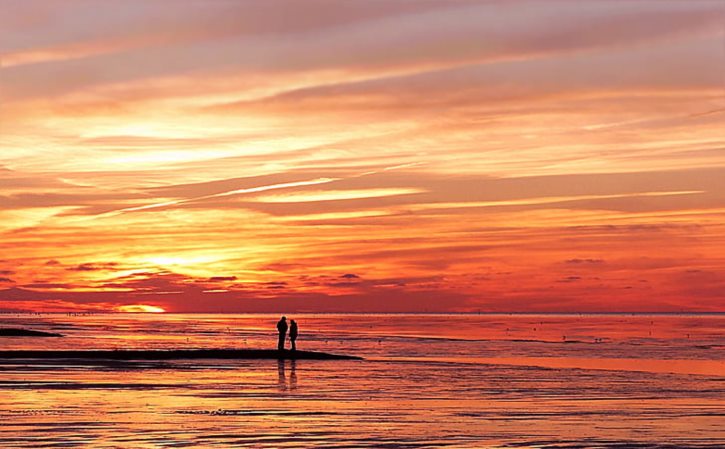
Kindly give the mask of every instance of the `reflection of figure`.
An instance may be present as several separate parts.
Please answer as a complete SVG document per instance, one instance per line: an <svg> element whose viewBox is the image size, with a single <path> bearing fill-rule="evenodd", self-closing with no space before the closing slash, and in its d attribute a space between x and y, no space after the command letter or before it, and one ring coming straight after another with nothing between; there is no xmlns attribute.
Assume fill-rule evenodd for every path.
<svg viewBox="0 0 725 449"><path fill-rule="evenodd" d="M291 358L290 363L291 370L290 375L290 389L292 390L296 390L297 386L296 365L296 360Z"/></svg>
<svg viewBox="0 0 725 449"><path fill-rule="evenodd" d="M285 361L282 359L278 359L277 364L278 362L278 389L281 391L286 391L287 389L286 379L285 372Z"/></svg>
<svg viewBox="0 0 725 449"><path fill-rule="evenodd" d="M296 390L297 386L296 362L293 358L289 361L290 365L289 380L286 375L286 363L288 362L283 359L277 359L278 369L278 382L277 387L280 392L285 392L289 390ZM290 384L288 386L288 379Z"/></svg>
<svg viewBox="0 0 725 449"><path fill-rule="evenodd" d="M279 333L278 348L279 352L280 351L284 350L284 345L287 331L288 327L285 316L282 316L280 320L277 324L277 328Z"/></svg>
<svg viewBox="0 0 725 449"><path fill-rule="evenodd" d="M297 324L295 320L291 320L290 329L290 333L289 333L291 345L291 350L294 351L296 350L296 341L298 334L298 328Z"/></svg>

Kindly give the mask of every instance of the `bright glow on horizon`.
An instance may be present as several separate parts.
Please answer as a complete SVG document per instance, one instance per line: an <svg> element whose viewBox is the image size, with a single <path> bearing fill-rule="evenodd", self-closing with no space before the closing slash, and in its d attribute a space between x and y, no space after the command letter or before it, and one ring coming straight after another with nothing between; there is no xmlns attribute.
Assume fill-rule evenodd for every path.
<svg viewBox="0 0 725 449"><path fill-rule="evenodd" d="M175 256L154 256L143 259L145 262L164 267L187 266L202 265L219 260L219 257L205 255L197 256Z"/></svg>
<svg viewBox="0 0 725 449"><path fill-rule="evenodd" d="M164 313L165 311L163 308L155 306L147 305L126 305L117 307L116 311L123 313Z"/></svg>

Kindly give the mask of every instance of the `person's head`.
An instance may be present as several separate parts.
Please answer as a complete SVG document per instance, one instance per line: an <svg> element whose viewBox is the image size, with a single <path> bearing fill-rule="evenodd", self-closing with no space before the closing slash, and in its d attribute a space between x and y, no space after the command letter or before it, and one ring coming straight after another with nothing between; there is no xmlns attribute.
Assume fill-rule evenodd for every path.
<svg viewBox="0 0 725 449"><path fill-rule="evenodd" d="M281 319L282 321L286 321L286 316L282 316Z"/></svg>
<svg viewBox="0 0 725 449"><path fill-rule="evenodd" d="M296 324L295 320L291 320L292 325L293 324Z"/></svg>

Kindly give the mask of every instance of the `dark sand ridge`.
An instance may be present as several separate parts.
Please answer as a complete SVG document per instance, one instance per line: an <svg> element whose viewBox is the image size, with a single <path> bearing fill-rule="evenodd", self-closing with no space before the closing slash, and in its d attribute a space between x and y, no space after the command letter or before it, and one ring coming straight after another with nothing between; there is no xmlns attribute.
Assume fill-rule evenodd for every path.
<svg viewBox="0 0 725 449"><path fill-rule="evenodd" d="M31 330L18 328L0 328L0 337L62 337L62 334Z"/></svg>
<svg viewBox="0 0 725 449"><path fill-rule="evenodd" d="M303 359L320 360L362 360L361 357L306 351L247 349L189 349L187 350L20 350L0 351L0 360L7 359L75 359L100 360L170 360L193 359L290 359L299 360Z"/></svg>

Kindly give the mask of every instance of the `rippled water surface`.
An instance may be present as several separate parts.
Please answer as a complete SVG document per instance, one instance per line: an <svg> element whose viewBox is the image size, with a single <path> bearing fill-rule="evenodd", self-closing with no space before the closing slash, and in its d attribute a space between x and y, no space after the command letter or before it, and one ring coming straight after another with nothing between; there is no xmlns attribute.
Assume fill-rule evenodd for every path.
<svg viewBox="0 0 725 449"><path fill-rule="evenodd" d="M553 447L725 447L725 315L299 315L301 349L365 356L364 361L321 361L231 360L114 362L74 360L0 360L0 448L78 447L87 448L236 447L422 448ZM273 348L276 344L274 329L277 315L0 315L0 327L19 327L62 333L62 338L0 337L1 349Z"/></svg>

